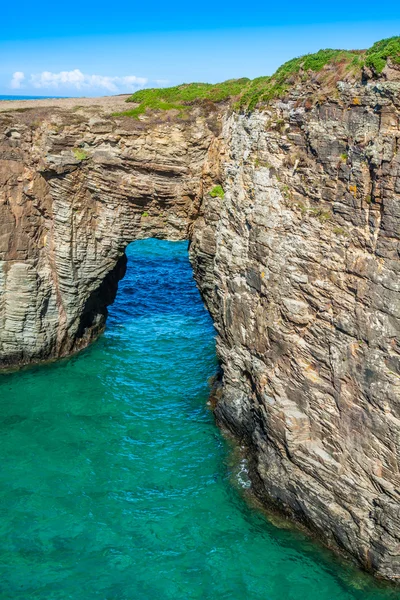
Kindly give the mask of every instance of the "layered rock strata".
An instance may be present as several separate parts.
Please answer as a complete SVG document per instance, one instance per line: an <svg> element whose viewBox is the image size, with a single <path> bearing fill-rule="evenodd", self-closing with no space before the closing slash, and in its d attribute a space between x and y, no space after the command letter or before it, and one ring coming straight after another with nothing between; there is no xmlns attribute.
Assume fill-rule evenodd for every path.
<svg viewBox="0 0 400 600"><path fill-rule="evenodd" d="M399 250L400 226L400 82L382 80L377 82L339 83L335 98L310 99L310 90L296 89L285 98L249 115L233 113L229 106L193 110L189 117L137 121L81 110L50 109L1 114L0 173L0 354L3 368L66 355L88 344L103 328L107 312L125 268L124 247L132 240L147 237L191 240L190 255L196 280L215 324L223 377L215 410L217 418L248 446L258 496L306 524L328 543L342 548L363 566L381 577L396 580L400 575L400 305ZM209 193L217 183L223 187L224 196Z"/></svg>
<svg viewBox="0 0 400 600"><path fill-rule="evenodd" d="M2 368L68 355L86 346L103 330L108 305L113 301L119 279L125 274L125 246L132 240L149 237L187 239L200 204L202 165L214 135L215 115L194 117L184 122L161 122L145 125L131 119L116 120L91 111L52 109L37 109L0 115L1 136L0 149L0 359Z"/></svg>

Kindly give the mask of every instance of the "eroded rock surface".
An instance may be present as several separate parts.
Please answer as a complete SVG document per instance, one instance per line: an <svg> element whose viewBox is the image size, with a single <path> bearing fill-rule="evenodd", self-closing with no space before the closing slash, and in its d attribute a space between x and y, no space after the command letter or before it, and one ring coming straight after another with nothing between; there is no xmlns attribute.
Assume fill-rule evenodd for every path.
<svg viewBox="0 0 400 600"><path fill-rule="evenodd" d="M175 240L187 239L200 203L202 167L214 134L209 127L218 126L215 115L194 117L184 122L161 122L145 125L128 118L116 120L98 113L95 107L93 112L75 110L38 109L0 115L1 136L0 151L0 357L3 368L67 355L87 345L104 327L108 304L113 301L119 280L125 272L125 246L133 240L146 237L164 237Z"/></svg>
<svg viewBox="0 0 400 600"><path fill-rule="evenodd" d="M389 83L363 86L341 86L341 99L307 110L295 99L251 116L232 115L225 123L223 139L227 141L220 165L220 178L226 195L223 200L206 196L202 206L201 223L196 224L192 254L196 277L218 330L218 353L223 365L223 391L216 408L217 418L249 445L258 494L295 516L329 542L350 552L365 567L391 580L400 576L400 485L399 466L400 436L400 280L399 276L400 200L400 84Z"/></svg>
<svg viewBox="0 0 400 600"><path fill-rule="evenodd" d="M360 84L339 83L336 97L310 102L306 91L296 90L285 99L251 115L235 114L226 106L214 111L194 110L190 118L139 122L87 111L41 110L1 114L0 177L0 356L5 367L69 354L90 342L103 328L107 310L124 270L124 247L132 240L151 236L192 240L190 251L195 277L215 324L223 377L215 411L218 419L249 447L257 494L302 521L328 543L339 546L379 576L396 580L400 575L400 327L399 262L400 212L400 83L394 80ZM225 191L224 199L207 193L218 183Z"/></svg>

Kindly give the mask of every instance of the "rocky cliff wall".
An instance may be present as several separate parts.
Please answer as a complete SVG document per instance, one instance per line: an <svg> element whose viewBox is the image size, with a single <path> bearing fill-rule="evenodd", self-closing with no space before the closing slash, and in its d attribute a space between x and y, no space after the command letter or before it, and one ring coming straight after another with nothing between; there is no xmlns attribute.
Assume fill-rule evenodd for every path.
<svg viewBox="0 0 400 600"><path fill-rule="evenodd" d="M364 567L385 578L396 579L400 576L400 495L399 491L400 385L399 219L400 215L400 83L393 81L363 83L339 83L335 98L310 99L309 89L293 91L286 99L249 115L233 113L228 106L192 112L190 118L139 122L80 111L38 110L1 115L0 178L0 354L3 367L66 355L88 344L103 328L108 308L124 270L124 247L132 240L151 236L191 240L190 254L196 280L215 323L222 378L215 409L217 419L248 446L255 489L263 501L274 504L316 531L326 542L344 549ZM207 193L218 183L224 189L224 198Z"/></svg>
<svg viewBox="0 0 400 600"><path fill-rule="evenodd" d="M339 99L311 107L295 97L251 116L233 115L225 121L219 177L226 194L223 199L206 196L195 228L191 252L195 275L218 330L217 346L223 369L222 387L216 407L217 418L248 445L258 495L296 517L330 543L346 550L363 566L388 579L400 577L400 294L399 262L400 214L400 83L341 85Z"/></svg>

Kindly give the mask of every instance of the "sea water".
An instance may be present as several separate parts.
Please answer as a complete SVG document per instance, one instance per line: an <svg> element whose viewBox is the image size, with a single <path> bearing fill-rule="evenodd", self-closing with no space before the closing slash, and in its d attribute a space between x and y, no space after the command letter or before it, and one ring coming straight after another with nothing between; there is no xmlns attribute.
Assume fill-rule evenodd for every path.
<svg viewBox="0 0 400 600"><path fill-rule="evenodd" d="M110 312L106 333L90 348L71 359L0 376L0 599L83 600L225 600L383 600L400 597L395 591L379 588L371 579L341 561L296 530L276 527L260 512L247 503L240 490L249 485L244 462L232 463L232 451L215 425L207 404L210 378L216 373L215 332L192 278L186 244L149 240L128 246L129 267Z"/></svg>
<svg viewBox="0 0 400 600"><path fill-rule="evenodd" d="M11 95L0 95L0 101L7 101L14 100L12 101L27 100L38 100L53 99L57 99L62 98L64 97L54 96L33 96Z"/></svg>

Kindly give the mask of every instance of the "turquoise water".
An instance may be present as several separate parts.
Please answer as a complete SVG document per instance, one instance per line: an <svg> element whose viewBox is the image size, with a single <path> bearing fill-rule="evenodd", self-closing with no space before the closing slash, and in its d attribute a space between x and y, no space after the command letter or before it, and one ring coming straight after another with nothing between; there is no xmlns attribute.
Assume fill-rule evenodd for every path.
<svg viewBox="0 0 400 600"><path fill-rule="evenodd" d="M246 503L236 484L240 467L231 466L229 450L215 425L206 404L209 392L207 381L217 370L213 328L192 279L186 244L150 240L130 245L128 271L110 315L107 331L90 349L67 361L0 377L0 581L0 599L149 600L227 599L232 600L385 600L399 597L394 592L379 589L371 580L339 562L300 533L275 527Z"/></svg>

